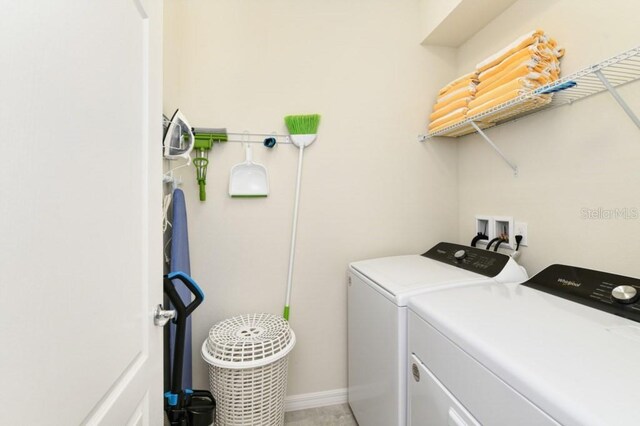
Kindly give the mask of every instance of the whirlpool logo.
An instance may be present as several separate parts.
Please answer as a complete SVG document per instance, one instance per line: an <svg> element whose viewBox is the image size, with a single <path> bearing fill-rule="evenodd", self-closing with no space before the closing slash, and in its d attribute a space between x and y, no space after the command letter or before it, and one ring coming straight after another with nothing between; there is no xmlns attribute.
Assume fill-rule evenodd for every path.
<svg viewBox="0 0 640 426"><path fill-rule="evenodd" d="M559 279L556 281L565 286L578 287L582 286L581 285L581 283L562 278L557 278Z"/></svg>

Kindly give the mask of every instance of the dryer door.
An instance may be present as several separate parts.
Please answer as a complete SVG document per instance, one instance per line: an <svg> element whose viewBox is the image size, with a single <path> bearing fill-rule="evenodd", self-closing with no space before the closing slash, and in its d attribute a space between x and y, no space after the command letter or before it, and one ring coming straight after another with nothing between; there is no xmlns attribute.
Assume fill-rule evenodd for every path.
<svg viewBox="0 0 640 426"><path fill-rule="evenodd" d="M481 426L472 416L438 380L413 353L410 358L409 379L410 383L409 390L409 402L410 420L409 425L416 426L426 425L443 426Z"/></svg>

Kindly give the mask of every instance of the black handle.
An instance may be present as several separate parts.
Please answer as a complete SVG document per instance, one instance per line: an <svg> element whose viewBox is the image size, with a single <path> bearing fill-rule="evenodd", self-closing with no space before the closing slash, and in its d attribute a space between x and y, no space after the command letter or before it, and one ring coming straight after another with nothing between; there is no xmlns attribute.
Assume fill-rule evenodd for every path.
<svg viewBox="0 0 640 426"><path fill-rule="evenodd" d="M186 326L186 322L189 315L201 304L204 299L204 294L200 288L191 277L183 272L173 272L164 276L163 288L177 312L175 335L173 364L171 390L170 394L175 395L181 405L182 403L182 378L185 340ZM194 300L186 306L178 293L172 280L177 279L183 283L191 292L194 296Z"/></svg>
<svg viewBox="0 0 640 426"><path fill-rule="evenodd" d="M181 271L177 271L164 276L164 290L167 294L171 302L178 312L178 314L184 315L184 317L188 317L204 300L204 294L200 288L190 276ZM194 300L190 304L186 306L177 291L173 283L173 279L177 279L183 283L191 292L194 296Z"/></svg>

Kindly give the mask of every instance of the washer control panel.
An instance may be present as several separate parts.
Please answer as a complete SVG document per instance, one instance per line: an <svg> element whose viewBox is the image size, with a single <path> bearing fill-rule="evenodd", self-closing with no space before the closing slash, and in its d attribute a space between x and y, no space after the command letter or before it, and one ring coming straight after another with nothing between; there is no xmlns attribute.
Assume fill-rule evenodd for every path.
<svg viewBox="0 0 640 426"><path fill-rule="evenodd" d="M640 322L640 279L566 265L553 265L548 267L521 285L523 285L607 312Z"/></svg>
<svg viewBox="0 0 640 426"><path fill-rule="evenodd" d="M448 264L462 269L474 272L489 277L495 277L501 272L509 260L509 256L495 252L467 246L445 242L441 242L422 255L422 256Z"/></svg>

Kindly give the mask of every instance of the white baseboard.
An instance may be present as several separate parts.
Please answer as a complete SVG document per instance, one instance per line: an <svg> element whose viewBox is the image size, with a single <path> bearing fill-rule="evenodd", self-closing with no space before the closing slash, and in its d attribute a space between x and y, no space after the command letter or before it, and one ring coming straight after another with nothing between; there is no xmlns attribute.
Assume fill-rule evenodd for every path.
<svg viewBox="0 0 640 426"><path fill-rule="evenodd" d="M337 389L312 393L287 396L285 399L285 411L295 411L304 409L322 407L347 403L348 399L347 391L346 387L341 389Z"/></svg>

